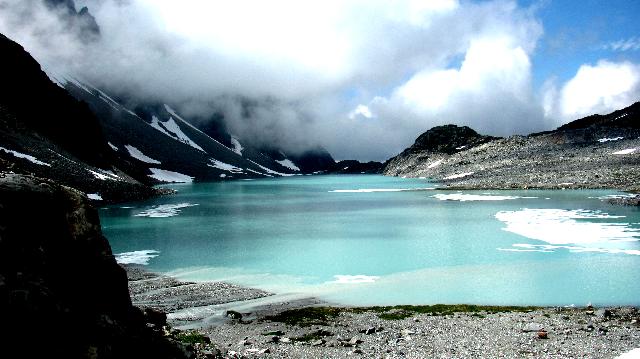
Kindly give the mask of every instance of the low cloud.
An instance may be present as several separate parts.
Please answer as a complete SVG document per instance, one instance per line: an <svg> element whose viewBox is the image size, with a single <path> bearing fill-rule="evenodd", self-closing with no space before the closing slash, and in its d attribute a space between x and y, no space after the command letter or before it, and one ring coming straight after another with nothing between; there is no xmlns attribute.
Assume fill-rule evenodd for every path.
<svg viewBox="0 0 640 359"><path fill-rule="evenodd" d="M297 151L320 143L339 159L384 160L409 146L418 135L433 126L448 123L466 124L486 134L505 135L547 129L572 110L556 101L544 102L532 86L532 55L544 30L533 8L521 8L516 1L502 0L475 3L455 0L355 0L312 2L293 0L256 1L242 0L230 2L202 0L76 0L77 6L87 6L100 27L100 39L87 43L78 40L78 34L68 28L56 13L42 5L42 0L0 0L0 31L23 45L43 64L83 78L121 98L169 103L192 119L208 120L214 112L224 115L228 129L244 140L266 145L275 144ZM572 86L559 88L550 82L545 95L554 91L569 100ZM608 105L625 101L602 100ZM610 94L616 100L622 95Z"/></svg>
<svg viewBox="0 0 640 359"><path fill-rule="evenodd" d="M602 60L594 65L583 64L578 70L575 76L559 87L553 82L547 84L544 93L544 104L546 116L555 118L558 125L593 114L606 114L630 105L640 99L640 66L629 62L613 62Z"/></svg>

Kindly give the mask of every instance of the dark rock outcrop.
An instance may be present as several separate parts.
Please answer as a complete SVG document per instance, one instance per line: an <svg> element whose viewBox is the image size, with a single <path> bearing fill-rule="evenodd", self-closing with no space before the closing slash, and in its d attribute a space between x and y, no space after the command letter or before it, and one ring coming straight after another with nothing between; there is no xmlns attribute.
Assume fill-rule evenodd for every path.
<svg viewBox="0 0 640 359"><path fill-rule="evenodd" d="M408 152L415 153L425 151L448 154L452 154L464 149L468 149L487 142L497 139L496 137L481 135L474 130L466 126L459 126L450 124L441 126L434 127L424 133L418 137L413 145L407 149Z"/></svg>
<svg viewBox="0 0 640 359"><path fill-rule="evenodd" d="M132 306L128 291L126 273L115 261L108 242L102 234L97 212L82 193L47 180L11 174L0 177L0 316L2 320L2 346L0 354L3 358L20 357L101 358L140 358L145 357L174 358L185 357L182 349L165 339L157 326L146 324L144 313Z"/></svg>

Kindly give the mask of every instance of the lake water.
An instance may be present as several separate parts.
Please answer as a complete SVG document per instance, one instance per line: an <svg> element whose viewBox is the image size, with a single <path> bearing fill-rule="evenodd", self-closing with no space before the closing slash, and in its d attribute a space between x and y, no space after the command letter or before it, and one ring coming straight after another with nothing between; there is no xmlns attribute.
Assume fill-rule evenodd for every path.
<svg viewBox="0 0 640 359"><path fill-rule="evenodd" d="M119 260L144 264L151 270L170 273L186 280L223 280L264 289L277 293L319 297L335 303L357 305L456 303L532 305L605 305L640 304L640 209L610 205L601 199L618 192L589 190L539 191L436 191L430 181L368 175L354 176L302 176L272 179L166 186L179 190L177 195L100 209L103 230Z"/></svg>

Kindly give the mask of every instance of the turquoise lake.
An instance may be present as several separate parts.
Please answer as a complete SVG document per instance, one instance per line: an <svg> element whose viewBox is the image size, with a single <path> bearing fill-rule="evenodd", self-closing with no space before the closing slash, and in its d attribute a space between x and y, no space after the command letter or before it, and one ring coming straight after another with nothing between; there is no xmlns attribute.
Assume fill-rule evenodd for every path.
<svg viewBox="0 0 640 359"><path fill-rule="evenodd" d="M103 230L120 262L145 264L149 270L165 272L186 280L223 280L264 289L280 294L295 294L318 297L338 304L363 305L457 303L531 305L639 305L640 298L640 208L609 205L604 199L620 192L596 190L437 191L434 183L421 179L407 179L369 175L351 176L299 176L273 179L170 185L179 194L146 201L102 208L100 212Z"/></svg>

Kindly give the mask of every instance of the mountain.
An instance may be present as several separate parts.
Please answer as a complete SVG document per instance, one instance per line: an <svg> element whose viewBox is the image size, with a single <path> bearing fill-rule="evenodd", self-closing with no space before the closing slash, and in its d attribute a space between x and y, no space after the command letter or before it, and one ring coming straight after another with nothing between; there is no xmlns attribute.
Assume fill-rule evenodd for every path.
<svg viewBox="0 0 640 359"><path fill-rule="evenodd" d="M66 26L67 31L72 32L78 36L80 40L86 43L97 40L100 36L100 29L95 19L90 13L87 7L83 7L79 10L76 10L76 5L74 0L43 0L44 4L50 9L55 11L59 17Z"/></svg>
<svg viewBox="0 0 640 359"><path fill-rule="evenodd" d="M385 175L428 178L436 180L450 188L504 189L515 188L614 188L624 190L640 190L640 102L628 107L606 115L595 115L580 119L564 125L555 130L523 136L514 136L507 138L494 138L480 135L468 128L451 125L433 128L420 136L414 145L387 161L383 171Z"/></svg>
<svg viewBox="0 0 640 359"><path fill-rule="evenodd" d="M19 45L2 35L0 43L5 65L0 71L3 77L0 89L0 169L50 178L106 201L145 198L157 192L149 186L160 183L279 177L325 172L336 164L328 151L318 147L295 153L273 147L267 148L255 146L228 132L222 119L215 121L191 121L181 115L168 104L126 98L126 103L137 103L133 109L125 107L120 100L87 82L46 67L44 73L39 64ZM58 6L68 6L70 2L59 2Z"/></svg>
<svg viewBox="0 0 640 359"><path fill-rule="evenodd" d="M51 82L38 63L19 45L0 34L0 51L3 55L3 65L0 69L0 75L3 80L0 84L0 171L30 174L53 179L68 186L76 188L94 197L115 200L144 198L154 195L157 191L135 179L126 172L126 164L114 155L106 140L100 122L87 105L70 96L68 92Z"/></svg>
<svg viewBox="0 0 640 359"><path fill-rule="evenodd" d="M308 165L305 161L315 156L294 157L276 149L262 150L228 133L222 125L216 126L210 122L190 121L181 115L168 104L148 103L138 105L132 110L124 106L116 99L97 87L67 75L62 75L49 71L50 77L77 99L87 103L89 107L97 116L114 155L128 164L127 170L140 180L151 183L203 181L257 178L300 175L316 169L317 165ZM331 156L326 151L314 157L333 163Z"/></svg>

